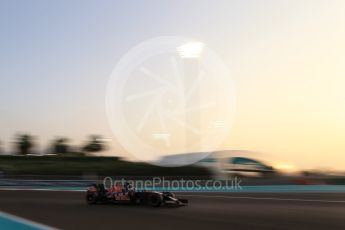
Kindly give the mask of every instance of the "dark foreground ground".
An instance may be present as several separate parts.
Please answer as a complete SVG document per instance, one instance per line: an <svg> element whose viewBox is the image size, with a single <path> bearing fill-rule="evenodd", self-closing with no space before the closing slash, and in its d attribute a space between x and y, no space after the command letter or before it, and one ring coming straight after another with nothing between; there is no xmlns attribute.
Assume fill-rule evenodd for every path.
<svg viewBox="0 0 345 230"><path fill-rule="evenodd" d="M345 229L345 193L337 193L320 194L314 193L293 193L289 194L283 193L260 193L255 194L243 193L239 194L221 193L183 193L177 194L190 200L189 206L178 208L155 208L140 206L118 205L103 205L87 206L84 201L84 193L76 192L30 191L0 191L0 210L12 214L57 228L66 229L176 229L262 229Z"/></svg>

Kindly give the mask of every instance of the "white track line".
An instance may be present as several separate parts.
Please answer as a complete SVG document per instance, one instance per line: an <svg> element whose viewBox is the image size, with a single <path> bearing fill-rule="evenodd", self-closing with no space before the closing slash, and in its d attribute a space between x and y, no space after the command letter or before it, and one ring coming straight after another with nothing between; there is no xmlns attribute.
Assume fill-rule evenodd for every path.
<svg viewBox="0 0 345 230"><path fill-rule="evenodd" d="M54 228L43 224L26 219L1 211L0 212L0 217L3 217L13 221L16 222L33 227L38 228L36 229L49 230L59 230L56 228Z"/></svg>
<svg viewBox="0 0 345 230"><path fill-rule="evenodd" d="M200 195L179 195L182 196L192 197L209 198L217 198L236 199L243 199L262 200L267 200L286 201L291 201L310 202L314 202L333 203L345 203L345 201L341 200L328 200L310 199L302 199L288 198L284 198L266 197L253 197L243 196L239 197L239 196L234 197L230 196L222 196L214 195L216 196Z"/></svg>

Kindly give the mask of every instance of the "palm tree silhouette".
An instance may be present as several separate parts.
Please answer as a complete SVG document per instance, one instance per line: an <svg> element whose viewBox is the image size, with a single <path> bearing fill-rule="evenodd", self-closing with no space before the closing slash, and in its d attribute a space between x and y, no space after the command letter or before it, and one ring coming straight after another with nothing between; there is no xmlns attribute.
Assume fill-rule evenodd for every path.
<svg viewBox="0 0 345 230"><path fill-rule="evenodd" d="M53 153L58 154L64 154L68 153L70 148L68 144L68 141L70 141L66 138L59 138L55 140L53 144Z"/></svg>
<svg viewBox="0 0 345 230"><path fill-rule="evenodd" d="M91 153L103 151L105 149L104 142L102 139L103 138L99 135L90 135L89 139L87 143L83 148L84 151L87 152L91 152Z"/></svg>
<svg viewBox="0 0 345 230"><path fill-rule="evenodd" d="M17 143L17 147L19 154L24 155L30 154L32 149L34 145L33 141L33 137L32 136L27 134L23 134L18 137Z"/></svg>

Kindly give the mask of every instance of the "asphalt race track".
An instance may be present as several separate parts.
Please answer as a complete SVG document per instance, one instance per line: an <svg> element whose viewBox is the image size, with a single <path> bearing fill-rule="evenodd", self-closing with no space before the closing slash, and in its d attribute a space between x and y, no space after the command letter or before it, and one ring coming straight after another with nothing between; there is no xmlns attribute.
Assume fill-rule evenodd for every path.
<svg viewBox="0 0 345 230"><path fill-rule="evenodd" d="M61 229L91 229L95 230L114 229L206 229L210 230L231 229L345 229L345 193L258 193L254 194L244 193L239 194L231 193L181 193L177 194L190 200L189 206L177 208L155 208L143 206L119 205L99 205L87 206L84 201L84 193L80 192L32 191L0 191L0 211L8 213L53 227Z"/></svg>

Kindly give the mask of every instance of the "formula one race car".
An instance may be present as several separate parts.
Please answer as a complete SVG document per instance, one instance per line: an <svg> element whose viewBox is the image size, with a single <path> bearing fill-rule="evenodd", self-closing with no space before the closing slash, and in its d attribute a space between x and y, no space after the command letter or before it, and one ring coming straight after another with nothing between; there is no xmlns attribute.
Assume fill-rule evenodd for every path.
<svg viewBox="0 0 345 230"><path fill-rule="evenodd" d="M149 205L154 207L165 206L185 206L189 203L187 199L177 199L173 193L169 192L145 191L137 191L128 184L123 185L115 185L109 189L105 189L103 184L94 184L88 188L86 196L86 200L88 204L106 203L123 204L144 204Z"/></svg>

